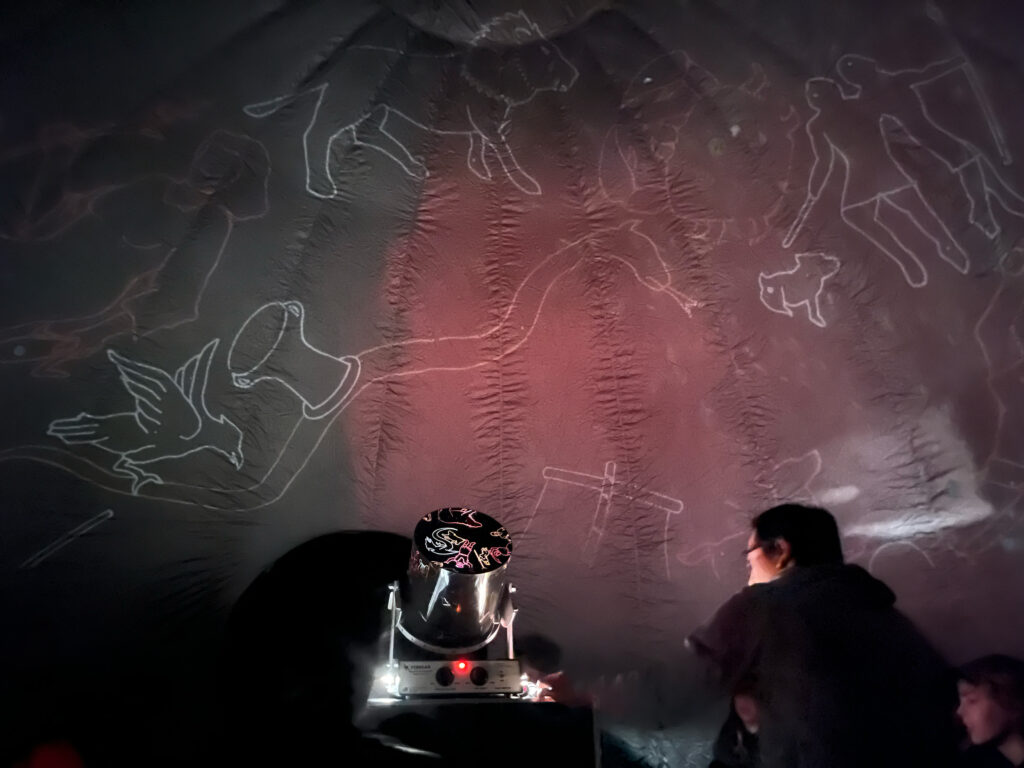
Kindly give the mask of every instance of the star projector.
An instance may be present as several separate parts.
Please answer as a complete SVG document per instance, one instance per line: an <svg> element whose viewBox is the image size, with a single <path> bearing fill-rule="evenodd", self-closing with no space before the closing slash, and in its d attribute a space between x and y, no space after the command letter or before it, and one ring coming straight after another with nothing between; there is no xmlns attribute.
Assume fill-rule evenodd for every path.
<svg viewBox="0 0 1024 768"><path fill-rule="evenodd" d="M407 575L401 584L393 583L389 599L390 627L387 664L378 670L371 698L431 696L521 695L523 691L519 662L515 660L512 626L516 611L511 600L516 588L508 582L507 567L513 547L510 535L500 523L486 514L464 507L452 507L431 511L416 524ZM489 646L504 629L504 658L489 659Z"/></svg>

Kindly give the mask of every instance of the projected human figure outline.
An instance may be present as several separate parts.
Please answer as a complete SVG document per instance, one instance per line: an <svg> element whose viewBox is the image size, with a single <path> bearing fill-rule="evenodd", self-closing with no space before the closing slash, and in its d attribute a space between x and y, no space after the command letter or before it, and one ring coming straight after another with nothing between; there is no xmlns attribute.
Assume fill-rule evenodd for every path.
<svg viewBox="0 0 1024 768"><path fill-rule="evenodd" d="M918 255L903 243L882 217L885 213L895 214L897 222L912 227L934 245L936 255L963 275L969 270L970 261L962 246L952 237L946 225L921 193L916 180L907 174L893 156L890 139L901 130L898 121L892 115L866 116L846 103L855 99L844 94L836 80L818 76L808 80L805 87L807 101L815 115L805 125L814 159L807 182L807 195L783 242L783 248L791 247L838 165L842 174L839 206L841 219L895 263L911 287L922 287L928 283L928 272Z"/></svg>
<svg viewBox="0 0 1024 768"><path fill-rule="evenodd" d="M464 136L468 142L466 160L468 169L481 180L492 180L497 169L489 159L493 159L507 179L525 194L540 195L543 191L536 179L521 166L508 142L514 109L526 105L544 91L567 91L577 81L578 71L555 44L545 38L540 29L523 11L502 14L482 26L471 42L471 51L465 55L459 73L471 92L483 99L482 105L466 104L464 129L440 128L427 124L388 103L376 104L337 129L336 115L346 113L342 106L346 95L342 83L329 79L304 91L246 105L242 110L252 118L266 118L306 95L316 94L313 112L303 134L303 147L307 192L316 197L330 199L341 196L334 176L335 155L345 155L351 147L362 146L378 151L393 161L410 177L422 180L430 175L426 162L417 156L402 140L392 122L400 122L419 131L445 136ZM483 46L496 37L503 41L509 35L544 62L539 71L518 49L510 49L507 55L518 56L511 68L527 79L521 93L509 92L496 71ZM406 55L406 51L382 46L352 45L350 51L379 51L396 57ZM453 59L461 54L427 57ZM493 118L497 108L501 115Z"/></svg>
<svg viewBox="0 0 1024 768"><path fill-rule="evenodd" d="M0 364L34 364L33 376L67 377L66 365L93 355L116 338L130 334L138 338L186 324L198 318L200 303L229 243L236 222L262 217L269 209L268 188L271 161L264 145L244 135L218 129L210 134L195 151L188 173L182 178L149 176L100 190L90 198L87 214L104 219L125 246L144 253L164 249L164 258L155 266L131 277L118 295L99 311L88 315L23 323L0 330ZM137 232L126 211L162 229ZM214 237L214 244L181 234L192 229ZM140 216L138 205L150 206L157 215ZM65 226L42 239L63 233Z"/></svg>
<svg viewBox="0 0 1024 768"><path fill-rule="evenodd" d="M623 265L644 287L686 309L671 283L671 275L655 243L637 229L637 221L599 229L557 248L532 269L518 286L503 317L493 326L477 334L401 341L369 348L353 355L330 355L307 340L304 327L305 307L298 301L271 302L252 312L231 342L227 360L234 384L244 390L263 384L289 390L301 404L299 416L266 472L245 487L235 489L198 486L167 480L138 485L136 496L221 509L243 510L264 507L283 496L311 459L340 414L365 390L384 381L445 371L466 371L493 363L521 348L539 322L547 297L557 281L589 259L610 260ZM125 474L107 469L84 457L47 445L27 445L0 451L0 461L31 460L54 466L111 491L126 493L119 483ZM274 352L281 353L285 345L325 375L306 378L283 375L279 367L269 362ZM507 343L499 355L485 354L485 341L497 334L505 334ZM271 344L244 351L242 342L248 339L272 339ZM394 351L401 350L411 362L396 362Z"/></svg>
<svg viewBox="0 0 1024 768"><path fill-rule="evenodd" d="M993 141L1005 162L1013 162L995 114L972 73L970 60L960 56L929 64L919 69L889 70L882 68L875 59L857 54L846 54L839 59L836 68L838 75L856 90L854 98L871 106L876 113L893 117L923 147L941 160L951 173L957 176L969 202L968 220L991 239L999 235L1001 228L992 211L991 198L996 198L1005 210L1014 215L1024 217L1024 200L1002 177L982 150L933 117L919 89L960 70L965 72ZM906 173L912 173L912 168L904 166Z"/></svg>

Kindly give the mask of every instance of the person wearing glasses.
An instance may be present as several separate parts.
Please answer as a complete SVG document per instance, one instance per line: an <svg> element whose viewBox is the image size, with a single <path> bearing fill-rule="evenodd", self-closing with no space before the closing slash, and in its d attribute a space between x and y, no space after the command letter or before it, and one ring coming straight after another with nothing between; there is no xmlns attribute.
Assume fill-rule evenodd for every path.
<svg viewBox="0 0 1024 768"><path fill-rule="evenodd" d="M756 515L744 553L749 571L748 586L729 599L708 622L687 638L686 646L711 664L731 695L742 681L755 681L752 694L758 704L760 765L764 768L874 768L951 765L957 755L950 668L912 623L895 606L895 593L857 565L845 564L836 520L827 510L785 503Z"/></svg>

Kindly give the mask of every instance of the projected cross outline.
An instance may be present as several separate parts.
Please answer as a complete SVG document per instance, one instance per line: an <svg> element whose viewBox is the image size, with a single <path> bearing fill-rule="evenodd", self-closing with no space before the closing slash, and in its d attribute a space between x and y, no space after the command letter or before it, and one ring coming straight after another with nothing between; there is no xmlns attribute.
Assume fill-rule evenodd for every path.
<svg viewBox="0 0 1024 768"><path fill-rule="evenodd" d="M670 569L668 553L668 529L672 516L682 513L684 505L681 500L664 494L647 490L638 484L616 479L617 462L607 461L602 476L559 467L545 466L542 472L544 483L532 513L524 529L524 534L528 531L542 503L551 482L573 485L597 492L598 496L593 517L585 538L582 551L582 559L588 566L593 564L608 526L613 499L617 497L653 509L665 511L664 536L662 546L664 550L666 578L670 578Z"/></svg>

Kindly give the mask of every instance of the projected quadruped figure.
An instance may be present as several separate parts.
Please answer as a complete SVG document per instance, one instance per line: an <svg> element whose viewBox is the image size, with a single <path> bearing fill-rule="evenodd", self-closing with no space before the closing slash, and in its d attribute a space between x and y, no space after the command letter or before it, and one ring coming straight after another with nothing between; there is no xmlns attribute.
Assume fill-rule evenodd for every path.
<svg viewBox="0 0 1024 768"><path fill-rule="evenodd" d="M523 279L498 323L477 334L414 339L376 346L353 354L330 354L306 338L306 307L299 301L277 301L261 306L246 319L228 347L227 363L234 385L242 390L275 387L293 397L298 418L262 475L241 476L242 444L228 439L236 423L225 416L210 417L204 401L190 397L200 421L216 439L200 440L189 447L209 449L228 458L234 468L236 486L223 479L216 487L171 481L142 466L130 447L121 451L122 435L118 439L119 466L114 472L85 456L46 446L20 446L0 453L0 461L20 459L43 461L116 492L225 509L250 509L264 506L281 497L300 474L341 412L367 388L387 381L432 373L466 371L491 364L519 349L529 338L540 319L547 297L557 281L589 259L620 264L648 289L681 305L668 269L655 244L636 229L638 222L630 221L620 226L598 229L555 250L539 262ZM177 379L150 365L131 362L111 351L111 360L121 372L124 385L136 399L137 428L121 420L134 436L150 427L159 408L147 390L153 391L157 379L170 391L169 379ZM120 412L107 415L85 414L52 422L49 433L67 444L84 443L110 451L96 424L127 414ZM488 341L499 333L504 341L502 353L494 356ZM151 458L184 460L189 453L180 452ZM129 489L122 485L127 475L133 480ZM239 428L248 435L245 424L238 422Z"/></svg>
<svg viewBox="0 0 1024 768"><path fill-rule="evenodd" d="M118 295L103 308L91 314L21 324L0 330L0 364L34 364L33 375L67 377L66 365L94 354L121 335L144 336L196 320L204 292L224 253L236 222L261 217L268 211L267 187L270 170L269 155L262 144L246 136L220 130L209 135L196 151L186 177L151 176L96 192L88 205L88 215L99 219L117 238L117 247L128 247L148 257L164 253L157 265L131 277Z"/></svg>
<svg viewBox="0 0 1024 768"><path fill-rule="evenodd" d="M520 165L509 143L509 129L516 110L546 91L567 91L577 80L578 72L555 44L545 39L539 27L523 11L502 14L481 26L467 53L420 54L386 46L353 45L349 51L380 58L392 62L405 57L438 67L438 76L444 78L450 66L466 86L467 101L463 109L455 111L452 124L435 125L422 115L394 103L379 103L353 110L347 71L341 66L322 76L312 88L244 106L245 113L253 118L267 118L303 97L315 94L315 105L302 138L307 192L318 198L336 198L340 192L337 182L341 162L352 149L360 146L375 150L392 160L409 176L420 180L431 174L425 160L416 153L413 140L428 134L464 137L468 142L466 161L468 169L480 179L490 180L500 173L525 194L538 195L543 191L537 180ZM426 82L425 87L436 88L436 83ZM420 99L421 95L407 86Z"/></svg>
<svg viewBox="0 0 1024 768"><path fill-rule="evenodd" d="M796 254L796 267L771 273L761 272L758 279L762 304L772 312L794 317L796 308L803 307L803 312L811 323L823 329L828 324L821 311L821 301L826 282L838 273L841 265L836 257L818 252Z"/></svg>

